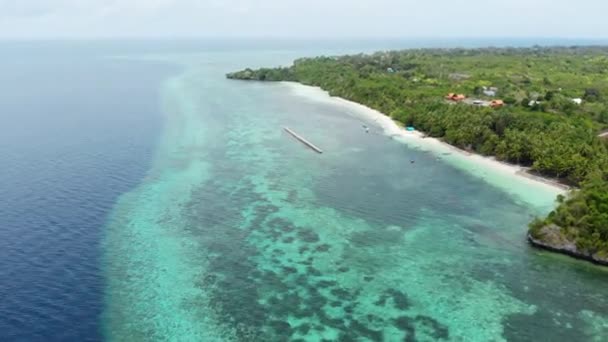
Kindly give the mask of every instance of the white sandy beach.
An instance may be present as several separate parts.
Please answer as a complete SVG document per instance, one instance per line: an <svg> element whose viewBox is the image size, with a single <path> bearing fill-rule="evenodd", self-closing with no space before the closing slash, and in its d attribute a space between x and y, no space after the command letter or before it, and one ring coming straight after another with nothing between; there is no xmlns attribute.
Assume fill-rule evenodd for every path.
<svg viewBox="0 0 608 342"><path fill-rule="evenodd" d="M292 82L282 82L293 94L317 101L340 106L356 117L382 130L385 134L414 148L434 153L441 159L450 164L466 171L510 193L531 204L538 204L546 202L547 196L554 198L559 194L567 193L567 187L552 180L532 175L528 173L526 168L516 165L502 162L493 158L467 152L434 138L426 137L419 131L408 132L388 116L378 111L357 103L337 97L332 97L325 91L320 88L308 86Z"/></svg>

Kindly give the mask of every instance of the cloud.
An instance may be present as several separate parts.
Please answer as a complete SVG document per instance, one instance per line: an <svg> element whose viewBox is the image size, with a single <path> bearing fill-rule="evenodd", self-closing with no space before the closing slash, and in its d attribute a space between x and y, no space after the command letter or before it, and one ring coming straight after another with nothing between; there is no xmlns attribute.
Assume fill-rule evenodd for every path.
<svg viewBox="0 0 608 342"><path fill-rule="evenodd" d="M27 1L11 0L0 0L0 17L27 17L38 16L47 14L51 13L56 10L57 6L53 1L47 0L42 0L34 2Z"/></svg>
<svg viewBox="0 0 608 342"><path fill-rule="evenodd" d="M608 25L602 14L608 12L608 2L601 0L580 0L574 3L570 0L512 0L506 1L464 0L457 2L449 0L205 0L0 0L0 37L93 37L104 36L117 37L140 36L230 36L365 37L494 36L513 37L566 36L607 37Z"/></svg>

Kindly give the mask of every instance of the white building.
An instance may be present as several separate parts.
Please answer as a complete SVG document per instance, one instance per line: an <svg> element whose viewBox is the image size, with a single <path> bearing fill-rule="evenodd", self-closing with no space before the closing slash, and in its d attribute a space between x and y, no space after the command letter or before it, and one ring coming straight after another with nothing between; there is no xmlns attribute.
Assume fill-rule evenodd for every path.
<svg viewBox="0 0 608 342"><path fill-rule="evenodd" d="M482 87L483 91L483 94L489 97L494 97L497 95L498 89L497 87L488 87L484 86Z"/></svg>

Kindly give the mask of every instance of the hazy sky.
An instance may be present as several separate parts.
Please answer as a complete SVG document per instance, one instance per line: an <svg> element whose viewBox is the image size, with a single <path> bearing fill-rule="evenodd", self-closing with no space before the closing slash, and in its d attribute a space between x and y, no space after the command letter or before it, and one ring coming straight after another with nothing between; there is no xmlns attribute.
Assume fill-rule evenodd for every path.
<svg viewBox="0 0 608 342"><path fill-rule="evenodd" d="M228 0L0 0L0 38L97 37L222 37L226 36L319 37L483 37L541 37L608 38L608 0Z"/></svg>

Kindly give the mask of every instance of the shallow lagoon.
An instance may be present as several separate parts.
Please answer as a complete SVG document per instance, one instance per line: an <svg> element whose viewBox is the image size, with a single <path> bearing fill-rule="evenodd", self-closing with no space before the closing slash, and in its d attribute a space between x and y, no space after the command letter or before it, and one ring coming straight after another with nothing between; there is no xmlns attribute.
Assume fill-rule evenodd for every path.
<svg viewBox="0 0 608 342"><path fill-rule="evenodd" d="M223 73L243 67L246 60L255 65L286 63L288 54L248 54L223 52L191 56L151 57L181 64L183 71L163 84L162 97L165 125L150 171L138 187L122 196L115 206L106 228L104 269L107 282L104 333L112 340L159 339L220 341L321 340L454 341L522 340L603 340L608 334L608 272L592 265L531 249L525 241L526 225L534 216L546 214L555 195L529 187L529 199L516 179L468 170L460 161L444 161L430 150L408 145L386 136L381 128L337 105L295 94L284 84L249 83L225 80ZM289 126L325 150L322 156L311 151L282 131L282 126ZM505 191L505 182L511 181L516 191ZM372 127L368 135L362 128L362 123Z"/></svg>

